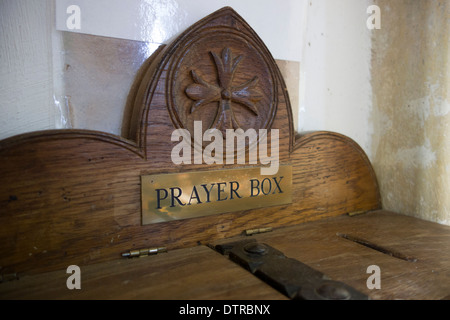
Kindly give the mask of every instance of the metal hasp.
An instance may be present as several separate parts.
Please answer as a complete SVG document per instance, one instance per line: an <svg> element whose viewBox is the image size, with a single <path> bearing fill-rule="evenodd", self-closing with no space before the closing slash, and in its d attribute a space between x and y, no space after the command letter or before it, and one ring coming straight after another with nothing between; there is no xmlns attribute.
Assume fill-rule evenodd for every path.
<svg viewBox="0 0 450 320"><path fill-rule="evenodd" d="M223 254L228 254L231 260L248 270L256 276L281 292L291 299L310 300L369 300L368 296L341 282L332 280L322 273L312 268L297 260L287 257L281 252L266 244L260 243L255 240L250 240L224 244L216 246L216 249Z"/></svg>

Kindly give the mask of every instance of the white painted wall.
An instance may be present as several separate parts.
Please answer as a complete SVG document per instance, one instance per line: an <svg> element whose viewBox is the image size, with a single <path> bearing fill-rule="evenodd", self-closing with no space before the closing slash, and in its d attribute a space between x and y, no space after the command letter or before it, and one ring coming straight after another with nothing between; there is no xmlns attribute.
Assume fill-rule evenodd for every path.
<svg viewBox="0 0 450 320"><path fill-rule="evenodd" d="M321 0L310 0L307 5L305 34L303 38L301 63L299 125L299 131L320 130L334 131L348 136L356 141L370 157L373 126L370 121L372 107L371 76L371 34L366 25L369 1L353 0L341 0L337 1Z"/></svg>
<svg viewBox="0 0 450 320"><path fill-rule="evenodd" d="M213 12L225 6L230 6L244 18L263 40L276 59L299 61L301 56L301 33L303 20L299 18L307 1L302 0L149 0L57 0L56 5L56 26L58 30L77 32L96 35L157 43L167 43L193 24ZM80 30L68 29L67 24L67 8L72 5L76 5L80 8L82 20Z"/></svg>
<svg viewBox="0 0 450 320"><path fill-rule="evenodd" d="M44 129L51 129L55 127L55 119L53 99L53 67L52 63L53 55L52 39L54 26L54 14L51 1L27 0L0 0L0 135L0 139L21 133Z"/></svg>

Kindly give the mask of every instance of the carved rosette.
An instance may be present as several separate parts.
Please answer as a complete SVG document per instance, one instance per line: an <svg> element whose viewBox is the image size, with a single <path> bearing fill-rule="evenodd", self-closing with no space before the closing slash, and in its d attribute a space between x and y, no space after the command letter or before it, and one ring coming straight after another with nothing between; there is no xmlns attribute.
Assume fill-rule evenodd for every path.
<svg viewBox="0 0 450 320"><path fill-rule="evenodd" d="M204 80L193 69L191 72L194 84L189 85L186 89L186 93L193 101L190 111L192 113L204 106L212 102L216 102L219 104L214 121L208 128L221 130L223 133L227 129L239 129L241 126L236 118L234 109L240 105L247 108L254 113L258 117L258 110L256 104L261 98L261 94L257 87L258 81L259 80L257 76L237 86L233 86L233 80L239 64L243 57L241 56L234 58L230 49L224 48L221 57L211 51L217 69L218 79L218 85L209 83Z"/></svg>
<svg viewBox="0 0 450 320"><path fill-rule="evenodd" d="M270 129L277 109L278 87L275 62L260 39L241 17L236 14L225 18L216 15L212 17L213 21L204 20L179 39L176 48L181 48L175 51L167 73L168 94L167 99L169 112L175 127L188 129L193 136L195 121L202 121L202 131L213 128L218 129L223 132L227 129L256 129Z"/></svg>

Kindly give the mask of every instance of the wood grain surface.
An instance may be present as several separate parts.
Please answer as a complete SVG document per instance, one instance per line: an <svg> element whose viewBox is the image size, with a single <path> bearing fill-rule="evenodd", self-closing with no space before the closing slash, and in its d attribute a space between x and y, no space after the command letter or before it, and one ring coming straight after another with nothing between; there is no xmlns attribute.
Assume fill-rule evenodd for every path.
<svg viewBox="0 0 450 320"><path fill-rule="evenodd" d="M341 281L368 295L372 300L433 300L446 299L450 292L450 227L383 210L379 210L352 217L346 215L284 228L280 228L268 233L251 236L256 240L269 245L283 252L287 257L296 259L322 272L334 280ZM380 289L368 289L366 282L373 273L367 273L367 268L372 265L380 267ZM244 236L213 242L212 245L246 239L250 238ZM366 245L345 238L341 235L348 235L350 239L362 240Z"/></svg>
<svg viewBox="0 0 450 320"><path fill-rule="evenodd" d="M177 172L176 168L162 168L151 170L147 162L134 152L122 146L123 140L96 135L86 137L87 133L61 132L52 139L50 135L38 134L35 139L29 136L26 141L1 150L2 170L0 221L1 264L3 273L53 270L72 264L81 265L118 258L121 252L134 248L154 246L166 246L172 249L192 246L212 240L234 236L250 228L269 226L274 227L285 226L357 211L364 211L380 208L379 195L372 169L354 143L339 135L321 132L302 136L292 154L293 178L293 203L287 206L266 208L152 225L141 226L140 197L140 175L152 172Z"/></svg>
<svg viewBox="0 0 450 320"><path fill-rule="evenodd" d="M288 298L212 249L216 244L242 240L254 239L280 250L288 257L296 259L324 273L331 278L345 283L366 294L373 300L397 299L404 300L429 300L446 299L450 291L450 228L445 226L390 212L380 210L352 217L345 215L289 227L276 228L272 232L250 236L241 236L210 242L210 247L202 246L175 250L149 257L115 260L81 267L81 290L70 290L65 286L68 275L65 269L36 275L30 275L0 284L0 299L171 299L282 300ZM366 282L371 273L367 273L367 268L372 265L380 266L381 289L367 289ZM346 239L343 234L365 241L369 246ZM383 251L377 250L372 247L383 248Z"/></svg>
<svg viewBox="0 0 450 320"><path fill-rule="evenodd" d="M117 260L81 267L81 289L68 290L66 283L68 276L65 269L36 275L26 276L15 281L11 281L0 284L0 299L59 299L63 300L72 299L129 299L138 300L142 299L163 300L212 300L279 299L287 299L273 288L251 275L246 271L219 254L204 246L182 249L156 255L138 258Z"/></svg>

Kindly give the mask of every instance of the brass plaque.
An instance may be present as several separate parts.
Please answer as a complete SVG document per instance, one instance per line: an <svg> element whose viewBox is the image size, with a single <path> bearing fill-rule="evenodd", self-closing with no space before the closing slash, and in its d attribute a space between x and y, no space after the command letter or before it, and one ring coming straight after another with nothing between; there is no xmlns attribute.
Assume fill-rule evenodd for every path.
<svg viewBox="0 0 450 320"><path fill-rule="evenodd" d="M260 167L206 171L198 171L168 174L147 175L141 176L142 220L143 225L224 213L273 206L290 204L292 200L292 168L289 164L280 166L276 175L260 175Z"/></svg>

